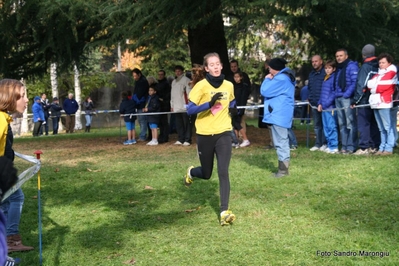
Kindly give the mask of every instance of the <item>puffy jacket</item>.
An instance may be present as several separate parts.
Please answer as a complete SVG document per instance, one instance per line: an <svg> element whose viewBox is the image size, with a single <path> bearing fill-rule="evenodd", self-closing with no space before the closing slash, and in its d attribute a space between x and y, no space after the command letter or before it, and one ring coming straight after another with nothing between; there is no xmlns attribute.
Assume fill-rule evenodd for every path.
<svg viewBox="0 0 399 266"><path fill-rule="evenodd" d="M342 70L341 69L337 70L336 75L336 84L335 82L336 89L335 94L336 98L343 97L347 99L347 98L351 98L353 97L356 86L357 77L359 69L358 64L357 62L353 61L349 61L347 66L346 69L346 86L345 90L339 87L339 78Z"/></svg>
<svg viewBox="0 0 399 266"><path fill-rule="evenodd" d="M33 117L33 122L38 122L39 120L43 122L45 120L43 108L41 103L35 102L32 107Z"/></svg>
<svg viewBox="0 0 399 266"><path fill-rule="evenodd" d="M308 97L309 101L312 106L316 106L320 98L321 88L324 78L326 74L325 72L324 65L320 71L312 70L310 74L309 73L308 84Z"/></svg>
<svg viewBox="0 0 399 266"><path fill-rule="evenodd" d="M353 98L351 104L361 105L366 104L368 104L368 102L370 94L369 90L367 88L367 81L372 78L374 74L378 73L378 61L377 59L374 55L373 57L369 57L364 59L363 65L360 68L357 76L356 87Z"/></svg>
<svg viewBox="0 0 399 266"><path fill-rule="evenodd" d="M147 113L153 113L160 112L160 103L158 95L154 94L155 95L149 95L146 102L146 108L148 109ZM149 124L150 123L159 124L159 115L150 115L146 117Z"/></svg>
<svg viewBox="0 0 399 266"><path fill-rule="evenodd" d="M333 86L334 79L335 73L332 73L328 78L326 75L326 79L322 84L322 85L320 97L318 104L321 104L323 110L329 110L333 108L335 108L335 94Z"/></svg>
<svg viewBox="0 0 399 266"><path fill-rule="evenodd" d="M127 99L122 99L122 101L119 108L119 113L122 114L132 114L136 113L136 104L134 100L132 100L125 98ZM136 120L137 116L124 116L124 121L127 122L133 122Z"/></svg>
<svg viewBox="0 0 399 266"><path fill-rule="evenodd" d="M288 68L284 68L273 77L273 79L267 78L264 80L261 86L261 94L264 98L264 114L263 121L264 123L277 125L286 128L291 128L294 110L295 79L293 72Z"/></svg>

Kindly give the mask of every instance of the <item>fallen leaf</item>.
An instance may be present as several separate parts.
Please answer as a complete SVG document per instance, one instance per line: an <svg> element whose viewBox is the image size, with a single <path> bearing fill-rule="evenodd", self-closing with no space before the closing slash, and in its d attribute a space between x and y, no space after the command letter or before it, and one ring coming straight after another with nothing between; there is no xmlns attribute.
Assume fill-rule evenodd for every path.
<svg viewBox="0 0 399 266"><path fill-rule="evenodd" d="M93 170L89 168L87 168L87 171L92 172L100 172L101 170L100 169L96 170Z"/></svg>
<svg viewBox="0 0 399 266"><path fill-rule="evenodd" d="M151 190L154 189L150 186L147 185L143 188L146 190Z"/></svg>
<svg viewBox="0 0 399 266"><path fill-rule="evenodd" d="M34 199L35 199L39 198L36 196L31 197Z"/></svg>
<svg viewBox="0 0 399 266"><path fill-rule="evenodd" d="M129 260L122 263L125 264L132 265L136 263L135 259L133 258Z"/></svg>
<svg viewBox="0 0 399 266"><path fill-rule="evenodd" d="M55 172L59 172L59 168L57 168L53 171Z"/></svg>

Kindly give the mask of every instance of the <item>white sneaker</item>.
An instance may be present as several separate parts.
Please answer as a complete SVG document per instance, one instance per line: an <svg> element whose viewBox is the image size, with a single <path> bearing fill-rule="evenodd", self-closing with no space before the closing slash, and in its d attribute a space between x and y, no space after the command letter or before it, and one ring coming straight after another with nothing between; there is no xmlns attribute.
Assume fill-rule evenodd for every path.
<svg viewBox="0 0 399 266"><path fill-rule="evenodd" d="M188 142L185 142L181 145L185 146L189 146L192 145Z"/></svg>
<svg viewBox="0 0 399 266"><path fill-rule="evenodd" d="M152 146L158 145L158 141L157 140L153 140L148 143L146 144Z"/></svg>
<svg viewBox="0 0 399 266"><path fill-rule="evenodd" d="M182 145L184 143L179 142L181 141L177 141L173 144L176 145Z"/></svg>
<svg viewBox="0 0 399 266"><path fill-rule="evenodd" d="M318 151L319 149L320 148L316 146L312 146L314 147L310 148L310 151Z"/></svg>
<svg viewBox="0 0 399 266"><path fill-rule="evenodd" d="M336 149L333 149L327 148L323 151L329 154L335 154L339 153L339 151L336 147Z"/></svg>
<svg viewBox="0 0 399 266"><path fill-rule="evenodd" d="M327 145L322 145L319 149L319 151L323 151L327 149L328 148Z"/></svg>
<svg viewBox="0 0 399 266"><path fill-rule="evenodd" d="M240 145L240 147L246 147L250 145L250 141L248 140L243 140L243 141Z"/></svg>

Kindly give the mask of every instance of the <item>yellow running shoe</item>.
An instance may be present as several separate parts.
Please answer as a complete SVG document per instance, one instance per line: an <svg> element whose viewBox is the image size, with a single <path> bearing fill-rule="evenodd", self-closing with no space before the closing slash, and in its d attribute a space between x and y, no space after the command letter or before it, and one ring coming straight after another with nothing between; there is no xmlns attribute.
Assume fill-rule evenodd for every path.
<svg viewBox="0 0 399 266"><path fill-rule="evenodd" d="M236 218L236 217L230 210L226 210L226 211L221 212L220 217L220 223L222 226L225 225L231 224Z"/></svg>
<svg viewBox="0 0 399 266"><path fill-rule="evenodd" d="M192 168L193 170L194 166L189 166L191 167L188 167L186 174L184 177L184 182L185 186L188 186L186 187L190 186L193 182L193 177L192 179L190 172Z"/></svg>

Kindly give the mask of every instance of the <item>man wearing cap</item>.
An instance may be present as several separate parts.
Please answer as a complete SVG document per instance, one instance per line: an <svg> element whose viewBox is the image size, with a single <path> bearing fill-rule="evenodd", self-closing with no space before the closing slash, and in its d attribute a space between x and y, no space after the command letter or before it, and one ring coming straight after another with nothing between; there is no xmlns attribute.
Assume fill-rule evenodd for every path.
<svg viewBox="0 0 399 266"><path fill-rule="evenodd" d="M337 114L340 133L342 147L341 148L341 154L353 154L357 146L357 129L356 114L354 109L350 108L351 102L353 98L356 87L357 76L359 68L357 62L353 61L348 58L348 53L346 49L338 49L335 55L337 63L337 67L336 74L334 78L333 85L335 92L335 104L337 109Z"/></svg>
<svg viewBox="0 0 399 266"><path fill-rule="evenodd" d="M53 128L53 135L54 135L58 134L59 122L60 120L62 107L59 104L59 99L56 97L54 97L50 107L51 116Z"/></svg>
<svg viewBox="0 0 399 266"><path fill-rule="evenodd" d="M369 106L357 108L357 128L359 135L358 149L353 155L367 155L376 152L380 144L380 135L379 130L373 111ZM356 83L356 89L351 103L351 107L355 107L357 105L368 105L368 100L371 92L366 87L367 82L372 76L378 72L378 68L379 66L377 58L375 56L375 46L368 44L363 47L362 51L363 63L359 70Z"/></svg>
<svg viewBox="0 0 399 266"><path fill-rule="evenodd" d="M64 100L63 104L63 108L66 114L66 120L65 125L66 129L66 133L72 133L74 132L76 117L75 119L75 115L78 109L79 109L79 105L78 104L74 98L74 94L73 93L69 93L68 96L68 98Z"/></svg>
<svg viewBox="0 0 399 266"><path fill-rule="evenodd" d="M269 63L269 73L264 80L261 86L260 92L264 99L264 111L263 122L271 126L273 144L276 150L278 158L278 172L272 175L277 178L289 175L290 150L289 143L288 130L291 128L294 110L295 77L291 69L284 65L288 62L282 58L274 58Z"/></svg>

